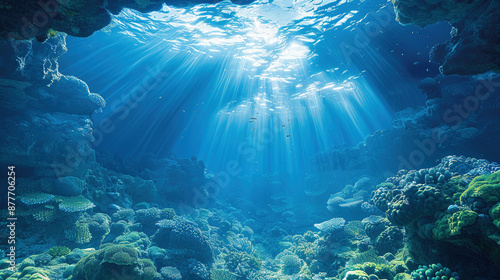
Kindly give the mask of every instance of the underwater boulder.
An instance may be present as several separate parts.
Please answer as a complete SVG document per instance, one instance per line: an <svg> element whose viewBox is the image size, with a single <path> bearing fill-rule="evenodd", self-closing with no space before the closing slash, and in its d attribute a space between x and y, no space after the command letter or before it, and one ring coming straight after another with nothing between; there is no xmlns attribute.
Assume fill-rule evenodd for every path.
<svg viewBox="0 0 500 280"><path fill-rule="evenodd" d="M173 255L177 255L182 257L187 256L198 260L206 264L211 262L213 259L212 249L208 238L202 233L200 229L191 223L172 220L163 220L158 223L160 229L152 236L152 241L156 243L158 247L166 249Z"/></svg>
<svg viewBox="0 0 500 280"><path fill-rule="evenodd" d="M446 75L456 74L461 75L471 75L483 73L492 70L497 72L500 67L498 60L500 39L500 28L491 28L499 25L500 21L498 14L500 3L496 1L482 1L478 0L468 1L456 1L442 0L438 1L426 0L417 2L413 0L392 0L396 14L396 20L403 24L414 24L421 27L442 21L447 21L453 26L450 40L445 43L435 46L431 53L431 59L441 64L440 71Z"/></svg>

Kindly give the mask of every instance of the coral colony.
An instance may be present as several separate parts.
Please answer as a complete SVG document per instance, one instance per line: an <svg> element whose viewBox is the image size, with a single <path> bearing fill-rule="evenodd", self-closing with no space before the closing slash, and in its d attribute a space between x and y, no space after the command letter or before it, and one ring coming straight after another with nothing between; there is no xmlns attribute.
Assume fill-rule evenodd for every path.
<svg viewBox="0 0 500 280"><path fill-rule="evenodd" d="M493 280L500 276L500 116L500 1L412 0L372 1L162 0L7 0L0 2L0 166L3 170L1 200L0 280L439 280Z"/></svg>

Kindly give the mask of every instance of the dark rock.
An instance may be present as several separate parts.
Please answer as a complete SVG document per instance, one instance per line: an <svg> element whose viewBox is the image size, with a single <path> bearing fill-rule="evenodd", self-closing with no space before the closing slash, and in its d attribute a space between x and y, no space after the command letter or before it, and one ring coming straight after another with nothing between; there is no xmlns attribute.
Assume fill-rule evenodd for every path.
<svg viewBox="0 0 500 280"><path fill-rule="evenodd" d="M441 64L440 71L446 75L456 74L461 75L471 75L483 73L492 70L498 72L500 68L500 18L498 14L500 7L500 1L496 0L482 1L477 0L469 1L458 1L442 0L438 1L428 0L421 1L411 0L393 0L397 20L403 24L414 24L422 27L441 21L448 21L453 26L450 40L443 44L435 45L430 54L431 61Z"/></svg>
<svg viewBox="0 0 500 280"><path fill-rule="evenodd" d="M109 1L99 0L70 0L66 1L46 0L39 1L35 0L18 1L16 0L5 0L0 6L0 39L12 38L18 40L24 40L36 37L38 42L45 42L46 38L51 35L54 31L60 31L72 36L81 37L87 37L108 25L111 21L111 14L117 14L124 8L128 8L137 10L141 12L148 12L160 10L164 4L181 7L205 3L211 4L220 2L222 0L154 0L150 1L130 0L113 0ZM250 4L253 0L231 0L236 4Z"/></svg>

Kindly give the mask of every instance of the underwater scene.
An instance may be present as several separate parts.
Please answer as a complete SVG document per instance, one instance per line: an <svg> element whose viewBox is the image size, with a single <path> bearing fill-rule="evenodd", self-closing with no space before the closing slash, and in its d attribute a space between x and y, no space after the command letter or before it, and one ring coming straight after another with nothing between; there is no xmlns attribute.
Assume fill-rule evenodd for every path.
<svg viewBox="0 0 500 280"><path fill-rule="evenodd" d="M500 278L500 0L80 0L4 0L0 1L0 280L493 280Z"/></svg>

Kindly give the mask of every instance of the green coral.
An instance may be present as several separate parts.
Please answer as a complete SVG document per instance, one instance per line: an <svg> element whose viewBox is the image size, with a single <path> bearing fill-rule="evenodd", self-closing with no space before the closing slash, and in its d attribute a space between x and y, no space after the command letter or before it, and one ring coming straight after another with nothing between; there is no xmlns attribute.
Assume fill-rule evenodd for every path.
<svg viewBox="0 0 500 280"><path fill-rule="evenodd" d="M490 209L489 214L495 225L497 227L500 229L500 202L496 204Z"/></svg>
<svg viewBox="0 0 500 280"><path fill-rule="evenodd" d="M147 248L150 243L150 242L146 234L142 232L134 232L136 231L123 235L122 235L116 238L113 243L118 244L129 244L135 247L143 250Z"/></svg>
<svg viewBox="0 0 500 280"><path fill-rule="evenodd" d="M442 279L445 280L455 280L455 277L458 278L458 273L452 271L448 268L438 263L439 264L432 264L428 266L421 266L416 270L411 272L411 279L420 280Z"/></svg>
<svg viewBox="0 0 500 280"><path fill-rule="evenodd" d="M30 266L26 267L20 272L15 273L7 279L10 280L50 280L50 275L48 271L44 269L35 267L33 266Z"/></svg>
<svg viewBox="0 0 500 280"><path fill-rule="evenodd" d="M440 240L449 238L453 236L460 235L463 228L470 225L474 224L476 220L478 215L476 212L469 210L462 210L452 214L447 214L442 217L435 222L435 226L433 230L433 237Z"/></svg>
<svg viewBox="0 0 500 280"><path fill-rule="evenodd" d="M464 176L462 176L458 175L458 176L453 177L441 187L441 188L445 194L449 196L452 200L454 204L458 204L460 200L460 195L466 190L467 186L467 182L468 181L464 180Z"/></svg>
<svg viewBox="0 0 500 280"><path fill-rule="evenodd" d="M53 247L46 252L53 258L57 258L68 254L72 251L67 247L63 246L55 246Z"/></svg>
<svg viewBox="0 0 500 280"><path fill-rule="evenodd" d="M73 271L73 280L117 280L126 278L132 280L152 280L156 273L156 269L151 260L143 259L139 259L139 253L137 249L129 245L109 245L89 255L78 262Z"/></svg>
<svg viewBox="0 0 500 280"><path fill-rule="evenodd" d="M104 262L120 265L126 266L127 265L133 265L138 263L138 250L131 246L123 246L117 245L119 246L109 246L104 249Z"/></svg>
<svg viewBox="0 0 500 280"><path fill-rule="evenodd" d="M466 203L468 198L481 198L485 201L491 205L496 203L500 201L500 171L491 174L479 176L473 179L470 183L467 189L461 194L460 199L461 203L464 204Z"/></svg>
<svg viewBox="0 0 500 280"><path fill-rule="evenodd" d="M77 196L69 197L59 196L55 197L55 201L59 203L59 209L65 212L81 212L92 208L96 206L92 203L92 202L81 195Z"/></svg>

